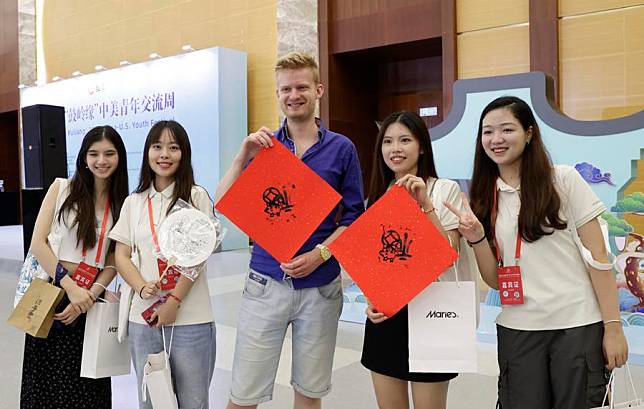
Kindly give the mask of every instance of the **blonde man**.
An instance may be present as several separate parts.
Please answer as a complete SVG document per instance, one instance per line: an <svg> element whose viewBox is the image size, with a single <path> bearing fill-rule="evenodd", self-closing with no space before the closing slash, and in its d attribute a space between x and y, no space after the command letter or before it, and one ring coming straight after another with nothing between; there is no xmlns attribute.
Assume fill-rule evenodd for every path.
<svg viewBox="0 0 644 409"><path fill-rule="evenodd" d="M355 146L348 138L325 128L323 123L315 116L316 103L324 93L324 86L320 83L318 65L311 56L301 53L291 53L278 60L275 69L278 101L285 118L281 127L275 132L264 126L245 138L230 168L221 180L216 193L216 201L221 197L260 150L273 145L272 137L284 145L342 195L342 202L327 217L305 243L290 262L281 264L257 244L253 248L250 264L250 271L246 281L238 320L230 399L227 409L252 408L271 399L282 346L288 326L292 327L292 374L291 383L294 389L294 409L321 408L321 398L330 392L332 363L335 348L338 320L342 306L342 292L339 263L331 256L327 246L364 211L361 171Z"/></svg>

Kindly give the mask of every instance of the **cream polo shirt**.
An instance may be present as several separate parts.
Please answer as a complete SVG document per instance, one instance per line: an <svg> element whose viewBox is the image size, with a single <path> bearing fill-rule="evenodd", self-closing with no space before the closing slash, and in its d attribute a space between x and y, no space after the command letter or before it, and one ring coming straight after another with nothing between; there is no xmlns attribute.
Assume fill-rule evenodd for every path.
<svg viewBox="0 0 644 409"><path fill-rule="evenodd" d="M168 208L171 201L175 183L161 192L157 192L153 185L143 193L134 193L126 198L121 211L119 219L108 236L112 239L132 247L134 252L138 255L138 262L133 260L144 280L151 281L159 278L159 274L148 217L147 196L151 197L155 230L165 220ZM205 323L213 321L213 316L205 267L199 275L189 293L183 300L174 325L188 325ZM192 205L208 216L218 225L208 193L202 187L192 186ZM145 300L135 294L132 299L129 317L129 321L141 324L146 324L140 314L155 302L156 298ZM136 226L135 231L131 231L132 226Z"/></svg>
<svg viewBox="0 0 644 409"><path fill-rule="evenodd" d="M562 206L567 205L571 207L570 213L560 210L560 218L565 219L566 214L573 214L574 223L568 223L568 228L563 230L555 230L552 235L544 236L532 243L522 242L520 262L524 294L524 305L502 305L502 311L496 321L500 326L521 330L547 330L562 329L582 326L602 321L597 299L591 283L590 277L570 229L580 227L603 213L606 208L589 186L572 166L559 166L554 167L555 177L555 186L562 200ZM496 235L505 266L515 265L514 256L520 206L520 188L516 189L506 184L500 178L497 180L498 204Z"/></svg>
<svg viewBox="0 0 644 409"><path fill-rule="evenodd" d="M58 259L64 261L78 264L83 261L82 252L83 243L77 243L77 234L78 226L73 224L77 213L73 210L65 213L59 223L58 218L58 212L64 201L69 195L69 181L65 179L57 179L59 183L59 193L57 201L57 209L54 216L54 229L58 237L59 242ZM87 249L85 261L88 265L93 266L96 264L96 257L103 218L104 216L104 208L105 202L96 211L96 244L92 249ZM107 236L113 224L111 209L108 214L108 218L105 230L105 236L102 245L101 256L98 263L98 268L103 268L107 252L110 242Z"/></svg>

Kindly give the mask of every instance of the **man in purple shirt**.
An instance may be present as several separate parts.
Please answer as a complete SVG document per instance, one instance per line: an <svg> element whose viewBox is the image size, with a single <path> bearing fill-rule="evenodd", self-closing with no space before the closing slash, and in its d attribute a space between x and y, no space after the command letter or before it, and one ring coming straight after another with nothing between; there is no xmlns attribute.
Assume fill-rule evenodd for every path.
<svg viewBox="0 0 644 409"><path fill-rule="evenodd" d="M216 200L220 198L239 176L248 162L262 149L273 146L272 136L287 147L331 186L342 195L342 200L313 233L290 262L281 264L256 243L253 249L250 264L250 271L246 281L238 320L230 399L227 409L254 407L271 399L282 346L288 325L292 325L292 374L291 383L294 389L294 409L321 408L321 398L330 392L331 384L331 372L339 317L342 306L342 291L339 265L326 247L364 211L361 170L355 147L347 137L328 130L314 114L317 101L324 94L324 88L319 79L318 65L312 57L299 53L291 53L277 61L276 67L277 99L286 118L277 133L264 126L246 137L231 167L223 177L217 189Z"/></svg>

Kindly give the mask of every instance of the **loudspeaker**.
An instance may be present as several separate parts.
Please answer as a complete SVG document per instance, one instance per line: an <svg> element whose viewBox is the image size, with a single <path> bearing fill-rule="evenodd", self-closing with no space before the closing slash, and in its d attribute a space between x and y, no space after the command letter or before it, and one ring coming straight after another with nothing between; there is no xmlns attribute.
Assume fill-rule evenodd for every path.
<svg viewBox="0 0 644 409"><path fill-rule="evenodd" d="M57 177L67 178L65 112L63 107L48 105L35 105L22 108L23 140L25 171L25 188L42 188L46 190Z"/></svg>
<svg viewBox="0 0 644 409"><path fill-rule="evenodd" d="M25 257L29 249L36 221L42 202L47 191L47 189L39 188L33 188L31 189L22 189L21 193L22 197L23 242L24 255Z"/></svg>

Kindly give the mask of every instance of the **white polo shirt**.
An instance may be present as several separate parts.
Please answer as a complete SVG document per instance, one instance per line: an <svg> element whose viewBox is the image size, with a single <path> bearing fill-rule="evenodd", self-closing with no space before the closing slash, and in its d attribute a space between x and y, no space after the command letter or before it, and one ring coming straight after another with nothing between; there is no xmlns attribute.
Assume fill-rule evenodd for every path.
<svg viewBox="0 0 644 409"><path fill-rule="evenodd" d="M134 193L127 197L122 207L119 219L108 236L112 239L132 247L137 250L139 271L145 281L152 281L158 279L159 274L148 217L147 196L151 197L155 230L165 220L168 208L171 201L175 183L161 192L157 192L153 185L143 193ZM193 286L182 302L174 325L187 325L213 322L213 316L205 268L195 281ZM215 218L213 208L207 192L199 186L193 186L191 194L194 207L210 217L212 221L218 224ZM146 324L140 314L156 302L156 298L144 300L136 293L132 299L129 317L129 321L141 324ZM136 225L134 232L130 230Z"/></svg>
<svg viewBox="0 0 644 409"><path fill-rule="evenodd" d="M548 330L578 327L602 321L597 299L588 272L570 229L580 227L600 215L607 210L605 206L573 167L558 165L554 167L555 176L555 186L562 199L562 206L567 205L571 207L570 214L574 215L574 223L568 223L568 228L563 230L555 230L552 235L544 236L532 243L522 242L521 255L519 263L523 282L524 305L502 305L502 311L496 321L500 326L521 330ZM520 206L520 187L516 189L508 185L499 178L497 182L498 200L498 212L495 232L505 266L515 265L514 256ZM567 212L560 210L560 218L565 220Z"/></svg>

